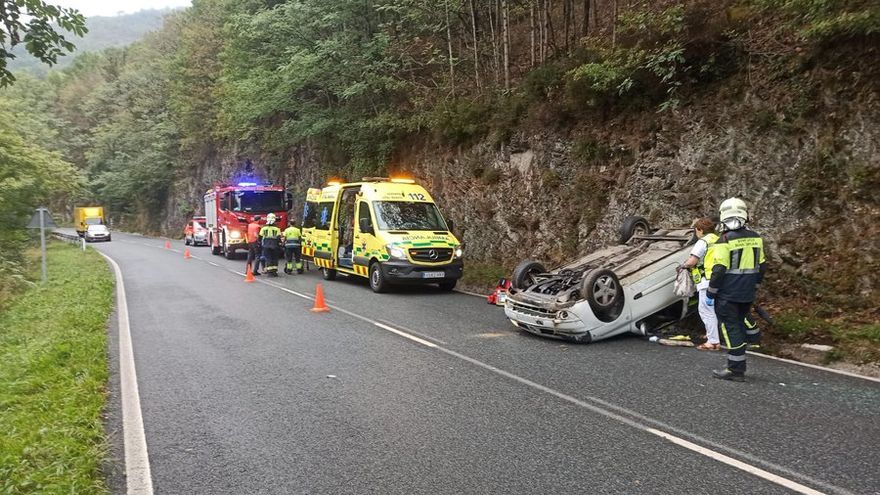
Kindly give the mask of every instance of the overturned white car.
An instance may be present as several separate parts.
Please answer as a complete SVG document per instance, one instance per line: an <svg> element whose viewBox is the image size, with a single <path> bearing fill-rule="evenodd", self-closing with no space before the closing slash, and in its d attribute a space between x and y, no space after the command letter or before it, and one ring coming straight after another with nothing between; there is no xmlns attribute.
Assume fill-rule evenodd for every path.
<svg viewBox="0 0 880 495"><path fill-rule="evenodd" d="M682 319L696 308L696 300L674 295L675 268L687 259L692 245L696 240L693 229L651 230L643 217L628 217L621 228L621 245L605 248L551 271L546 270L539 262L529 260L522 262L514 271L511 290L505 305L505 313L514 325L528 332L543 336L587 343L629 332L645 335Z"/></svg>

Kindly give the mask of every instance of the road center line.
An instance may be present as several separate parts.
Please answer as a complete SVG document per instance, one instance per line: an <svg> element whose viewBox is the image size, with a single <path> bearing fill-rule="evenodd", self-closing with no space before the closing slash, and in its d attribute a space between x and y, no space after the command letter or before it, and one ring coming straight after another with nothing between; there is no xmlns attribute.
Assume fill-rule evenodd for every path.
<svg viewBox="0 0 880 495"><path fill-rule="evenodd" d="M98 252L112 265L115 274L118 321L120 372L124 451L126 474L127 494L132 495L152 495L153 491L148 453L144 430L131 337L126 295L122 273L117 262L104 253Z"/></svg>

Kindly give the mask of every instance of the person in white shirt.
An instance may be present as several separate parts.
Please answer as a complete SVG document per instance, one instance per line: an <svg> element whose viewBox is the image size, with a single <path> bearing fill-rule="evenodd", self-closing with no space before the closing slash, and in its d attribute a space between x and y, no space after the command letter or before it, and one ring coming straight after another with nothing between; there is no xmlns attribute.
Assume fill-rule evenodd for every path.
<svg viewBox="0 0 880 495"><path fill-rule="evenodd" d="M718 323L714 308L706 305L706 293L711 275L711 269L714 264L714 244L719 238L715 231L715 224L709 217L703 217L694 221L693 226L699 240L695 244L688 259L679 267L691 271L699 296L698 311L706 329L706 342L697 346L698 350L720 350Z"/></svg>

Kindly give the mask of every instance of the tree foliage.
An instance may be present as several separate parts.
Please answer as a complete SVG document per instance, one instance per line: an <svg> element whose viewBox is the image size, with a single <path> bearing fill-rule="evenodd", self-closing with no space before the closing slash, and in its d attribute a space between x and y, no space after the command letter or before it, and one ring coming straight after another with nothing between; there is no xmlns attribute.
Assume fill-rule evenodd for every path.
<svg viewBox="0 0 880 495"><path fill-rule="evenodd" d="M16 79L7 68L8 61L13 58L12 49L19 44L24 44L28 52L44 63L51 65L56 64L58 56L74 50L75 46L62 35L59 28L80 37L86 33L85 18L75 9L61 7L49 4L42 0L1 0L0 5L0 22L4 26L0 33L0 87L7 86Z"/></svg>

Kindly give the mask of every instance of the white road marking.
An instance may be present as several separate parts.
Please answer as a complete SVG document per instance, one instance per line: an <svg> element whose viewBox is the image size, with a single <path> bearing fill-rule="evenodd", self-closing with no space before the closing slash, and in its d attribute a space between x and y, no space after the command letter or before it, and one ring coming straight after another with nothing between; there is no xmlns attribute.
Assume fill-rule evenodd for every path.
<svg viewBox="0 0 880 495"><path fill-rule="evenodd" d="M850 372L822 366L797 361L778 357L751 351L747 351L747 354L764 358L815 369L830 372L854 378L859 378L875 382L880 383L880 378L871 377Z"/></svg>
<svg viewBox="0 0 880 495"><path fill-rule="evenodd" d="M808 495L823 495L823 492L818 491L806 486L776 475L722 454L669 434L652 428L648 428L645 430L680 446L751 474L789 489L795 492Z"/></svg>
<svg viewBox="0 0 880 495"><path fill-rule="evenodd" d="M436 348L440 347L433 343L399 330L379 322L373 322L374 325L378 327L413 341L428 347L432 348Z"/></svg>
<svg viewBox="0 0 880 495"><path fill-rule="evenodd" d="M124 449L126 472L127 494L132 495L151 495L153 491L148 453L144 430L131 338L127 303L122 272L117 262L102 252L98 252L113 266L116 280L116 289L118 320L121 397L122 406Z"/></svg>

